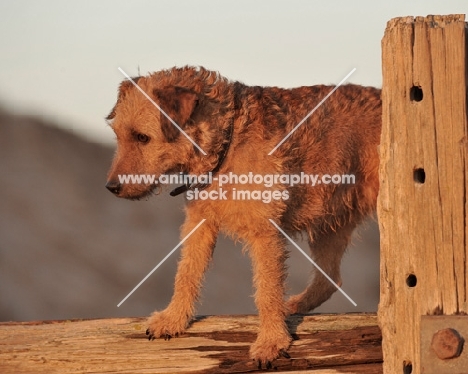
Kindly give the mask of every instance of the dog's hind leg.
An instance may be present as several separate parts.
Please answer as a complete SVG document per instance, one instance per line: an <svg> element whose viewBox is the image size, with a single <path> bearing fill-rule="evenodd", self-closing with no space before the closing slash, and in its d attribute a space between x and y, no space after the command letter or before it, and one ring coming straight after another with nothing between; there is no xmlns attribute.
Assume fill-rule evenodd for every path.
<svg viewBox="0 0 468 374"><path fill-rule="evenodd" d="M352 233L356 225L352 224L346 226L337 228L335 232L322 233L316 236L313 241L309 241L312 257L316 264L337 284L341 286L340 266L342 257L349 242ZM330 298L337 289L320 271L315 270L313 279L309 285L302 293L290 297L287 301L287 307L290 314L300 313L304 314L317 307Z"/></svg>

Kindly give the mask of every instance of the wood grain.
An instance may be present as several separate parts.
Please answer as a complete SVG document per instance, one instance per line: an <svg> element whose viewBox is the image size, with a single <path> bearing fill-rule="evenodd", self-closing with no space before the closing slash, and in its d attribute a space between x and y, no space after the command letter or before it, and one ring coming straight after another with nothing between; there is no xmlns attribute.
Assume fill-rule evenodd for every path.
<svg viewBox="0 0 468 374"><path fill-rule="evenodd" d="M0 370L1 374L18 373L136 373L244 373L257 372L257 366L248 357L249 344L253 342L258 328L258 316L198 317L185 335L168 341L160 340L148 341L145 336L146 320L141 318L12 323L0 323ZM382 372L381 337L375 314L347 314L343 315L314 315L289 317L288 324L291 332L296 339L289 351L291 359L280 358L274 362L275 372L310 372L320 374L351 373L377 374Z"/></svg>
<svg viewBox="0 0 468 374"><path fill-rule="evenodd" d="M381 298L379 308L379 320L383 336L384 372L391 374L408 373L417 374L421 373L420 352L420 320L422 315L445 314L449 315L468 312L467 295L467 233L466 214L467 172L466 153L467 149L466 72L466 31L463 14L450 16L406 17L389 20L382 43L383 77L383 124L380 151L380 175L381 185L378 204L378 211L381 239Z"/></svg>

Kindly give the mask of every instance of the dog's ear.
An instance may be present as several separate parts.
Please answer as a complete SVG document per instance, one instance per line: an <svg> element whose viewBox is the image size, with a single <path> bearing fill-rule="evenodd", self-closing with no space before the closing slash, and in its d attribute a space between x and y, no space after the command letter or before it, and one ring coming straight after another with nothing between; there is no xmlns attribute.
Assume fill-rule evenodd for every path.
<svg viewBox="0 0 468 374"><path fill-rule="evenodd" d="M199 98L197 93L186 88L176 86L163 89L155 89L153 92L157 102L166 113L177 125L183 129L191 117L196 107L197 107ZM160 115L161 129L168 143L175 142L180 134L179 130L162 112Z"/></svg>
<svg viewBox="0 0 468 374"><path fill-rule="evenodd" d="M117 101L116 103L109 114L105 119L107 120L111 120L115 117L117 105L124 99L128 92L133 86L133 83L129 80L125 79L120 85L119 88ZM141 77L132 77L133 82L137 85L138 81Z"/></svg>

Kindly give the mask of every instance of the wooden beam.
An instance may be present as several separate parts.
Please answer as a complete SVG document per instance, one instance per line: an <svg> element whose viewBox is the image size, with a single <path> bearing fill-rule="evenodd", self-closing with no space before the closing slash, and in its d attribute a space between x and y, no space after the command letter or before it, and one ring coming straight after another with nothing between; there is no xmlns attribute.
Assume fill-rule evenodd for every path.
<svg viewBox="0 0 468 374"><path fill-rule="evenodd" d="M420 359L420 330L421 316L442 314L449 315L468 313L467 284L468 263L467 186L467 59L465 15L448 15L450 16L406 17L393 19L388 22L382 43L383 77L382 99L383 103L383 124L380 151L380 176L381 184L378 205L378 211L381 239L381 296L379 308L379 320L383 336L384 372L390 374L418 374L423 372L423 364Z"/></svg>
<svg viewBox="0 0 468 374"><path fill-rule="evenodd" d="M198 317L185 335L168 341L160 340L148 341L145 336L146 320L141 318L37 322L22 322L0 323L0 373L26 373L133 373L247 373L257 371L255 363L248 359L249 344L253 342L258 329L258 316L222 316L218 317ZM290 330L296 339L290 350L291 359L282 358L274 362L275 372L310 372L318 374L348 373L377 374L382 372L381 338L375 314L350 314L346 315L324 315L294 316L288 319Z"/></svg>

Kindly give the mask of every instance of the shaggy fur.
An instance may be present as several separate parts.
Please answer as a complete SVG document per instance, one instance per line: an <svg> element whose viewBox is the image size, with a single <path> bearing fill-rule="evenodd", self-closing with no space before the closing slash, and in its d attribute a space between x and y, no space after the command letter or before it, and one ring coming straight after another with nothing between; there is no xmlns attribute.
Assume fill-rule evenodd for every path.
<svg viewBox="0 0 468 374"><path fill-rule="evenodd" d="M276 200L267 203L257 200L193 200L188 202L181 236L185 237L203 218L207 220L185 242L178 267L173 298L165 311L156 312L149 318L149 338L176 336L187 328L194 314L194 303L198 296L203 276L211 259L218 233L222 231L244 243L252 259L254 272L255 298L260 318L260 331L250 350L251 357L266 366L288 349L292 340L284 321L288 313L307 313L328 299L336 289L318 271L305 291L284 301L285 261L287 257L285 238L268 220L273 220L289 234L304 232L308 237L312 256L317 263L336 283L340 284L340 262L353 230L363 218L374 211L378 192L378 148L381 125L381 102L379 89L349 84L342 86L269 157L268 154L334 87L321 85L291 89L272 87L252 87L228 80L217 73L200 68L185 67L171 69L135 79L139 85L208 155L203 155L151 102L128 81L121 83L117 102L108 118L117 137L118 148L108 177L107 187L118 197L137 199L149 195L157 185L133 184L119 184L118 174L166 174L178 172L193 174L205 174L216 168L225 143L230 143L218 174L301 174L354 174L357 182L352 185L319 184L314 187L303 185L291 187L280 183L270 188L261 185L223 185L229 198L233 190L272 190L287 191L289 198ZM216 181L205 190L218 190ZM229 129L232 124L233 132L229 140Z"/></svg>

